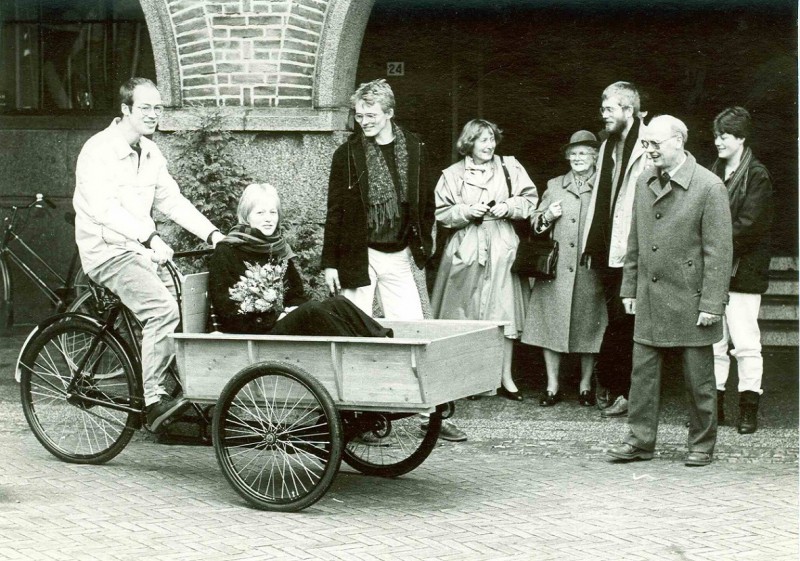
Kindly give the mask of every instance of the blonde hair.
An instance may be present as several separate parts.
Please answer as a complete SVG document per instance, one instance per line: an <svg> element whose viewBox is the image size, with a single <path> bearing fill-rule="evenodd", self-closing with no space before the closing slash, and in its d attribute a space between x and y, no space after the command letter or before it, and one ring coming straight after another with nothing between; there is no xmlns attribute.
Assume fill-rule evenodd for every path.
<svg viewBox="0 0 800 561"><path fill-rule="evenodd" d="M237 209L237 216L239 223L247 223L249 215L256 204L260 200L270 200L274 201L280 220L281 214L281 207L280 198L275 187L267 183L255 183L247 186L241 195Z"/></svg>

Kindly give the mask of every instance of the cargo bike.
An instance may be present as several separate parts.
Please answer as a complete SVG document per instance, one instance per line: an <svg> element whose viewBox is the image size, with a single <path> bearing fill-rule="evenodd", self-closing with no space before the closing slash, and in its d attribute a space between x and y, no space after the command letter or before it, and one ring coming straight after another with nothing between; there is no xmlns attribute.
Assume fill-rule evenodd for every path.
<svg viewBox="0 0 800 561"><path fill-rule="evenodd" d="M209 427L216 458L227 481L249 504L265 510L297 511L316 503L328 490L342 461L364 474L388 477L404 475L419 466L435 447L444 415L454 400L495 389L500 379L504 347L502 324L479 321L379 321L394 332L393 338L279 336L208 333L207 272L180 278L172 267L181 309L181 329L173 335L176 346L176 383ZM57 458L71 463L102 464L118 455L144 423L144 404L133 316L114 296L92 286L99 308L95 315L68 313L54 316L37 327L23 347L18 367L21 377L21 397L25 416L38 441Z"/></svg>

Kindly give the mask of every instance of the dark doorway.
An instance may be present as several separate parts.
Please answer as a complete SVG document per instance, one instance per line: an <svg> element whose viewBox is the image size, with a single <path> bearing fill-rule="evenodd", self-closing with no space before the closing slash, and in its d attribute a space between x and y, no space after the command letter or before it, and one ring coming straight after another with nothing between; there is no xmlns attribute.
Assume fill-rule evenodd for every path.
<svg viewBox="0 0 800 561"><path fill-rule="evenodd" d="M757 128L753 150L773 174L776 190L775 246L781 253L796 255L798 219L797 4L789 1L755 2L652 2L633 8L620 0L566 7L555 2L520 0L463 0L456 2L425 0L377 0L365 34L357 76L358 82L386 76L397 96L396 120L424 137L440 170L454 161L453 143L465 121L478 116L498 122L506 137L498 153L517 155L541 190L550 178L565 172L568 165L560 158L559 147L578 129L600 130L598 105L603 88L616 80L633 80L647 96L642 107L652 116L661 113L673 114L686 122L690 132L688 148L702 164L710 166L715 156L711 124L715 115L729 105L743 105L751 111ZM389 63L403 62L403 76L388 75Z"/></svg>

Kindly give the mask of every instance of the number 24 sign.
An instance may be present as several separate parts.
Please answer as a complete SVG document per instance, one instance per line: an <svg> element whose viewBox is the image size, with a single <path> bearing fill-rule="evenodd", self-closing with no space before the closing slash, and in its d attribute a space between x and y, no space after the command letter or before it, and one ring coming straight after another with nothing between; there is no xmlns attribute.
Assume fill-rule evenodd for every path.
<svg viewBox="0 0 800 561"><path fill-rule="evenodd" d="M404 76L404 62L387 62L387 76Z"/></svg>

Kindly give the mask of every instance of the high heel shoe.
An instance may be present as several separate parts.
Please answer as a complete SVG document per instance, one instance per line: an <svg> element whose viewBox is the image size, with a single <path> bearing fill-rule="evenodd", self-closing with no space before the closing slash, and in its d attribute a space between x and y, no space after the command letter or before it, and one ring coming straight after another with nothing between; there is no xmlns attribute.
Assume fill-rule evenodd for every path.
<svg viewBox="0 0 800 561"><path fill-rule="evenodd" d="M554 393L547 390L545 394L540 400L539 405L543 407L549 407L553 406L561 400L561 396L558 392Z"/></svg>
<svg viewBox="0 0 800 561"><path fill-rule="evenodd" d="M523 397L519 391L511 392L501 385L497 390L497 395L501 396L513 401L523 401Z"/></svg>
<svg viewBox="0 0 800 561"><path fill-rule="evenodd" d="M579 404L582 406L591 406L595 404L595 399L590 390L585 390L580 392L579 397Z"/></svg>

